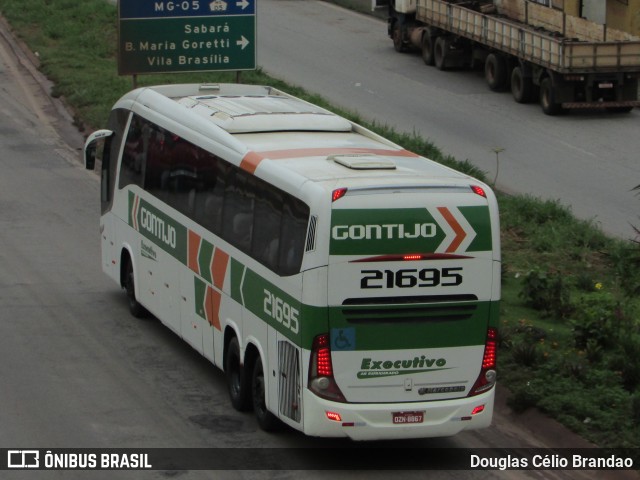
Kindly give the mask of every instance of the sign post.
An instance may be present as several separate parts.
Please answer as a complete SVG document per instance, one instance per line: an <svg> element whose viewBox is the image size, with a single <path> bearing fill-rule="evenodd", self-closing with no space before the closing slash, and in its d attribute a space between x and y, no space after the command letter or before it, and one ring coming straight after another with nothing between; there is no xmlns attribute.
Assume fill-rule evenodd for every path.
<svg viewBox="0 0 640 480"><path fill-rule="evenodd" d="M119 0L119 40L118 73L122 75L175 72L230 71L251 70L256 69L256 0Z"/></svg>

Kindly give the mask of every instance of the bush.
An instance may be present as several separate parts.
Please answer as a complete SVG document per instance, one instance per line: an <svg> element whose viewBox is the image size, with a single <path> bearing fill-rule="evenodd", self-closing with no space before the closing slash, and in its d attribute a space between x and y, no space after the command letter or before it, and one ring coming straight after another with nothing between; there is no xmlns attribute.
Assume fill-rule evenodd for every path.
<svg viewBox="0 0 640 480"><path fill-rule="evenodd" d="M618 349L611 359L609 365L612 370L619 373L623 385L626 390L630 392L635 392L640 386L640 339L636 336L621 338Z"/></svg>
<svg viewBox="0 0 640 480"><path fill-rule="evenodd" d="M574 307L573 318L570 322L573 332L575 347L580 350L586 350L589 346L592 351L598 349L609 349L617 343L621 335L621 325L623 321L622 307L608 294L600 292L595 293L582 295Z"/></svg>
<svg viewBox="0 0 640 480"><path fill-rule="evenodd" d="M523 289L520 295L528 306L542 312L547 316L553 316L560 319L564 319L572 313L573 309L570 299L570 286L564 275L554 272L535 269L525 275Z"/></svg>

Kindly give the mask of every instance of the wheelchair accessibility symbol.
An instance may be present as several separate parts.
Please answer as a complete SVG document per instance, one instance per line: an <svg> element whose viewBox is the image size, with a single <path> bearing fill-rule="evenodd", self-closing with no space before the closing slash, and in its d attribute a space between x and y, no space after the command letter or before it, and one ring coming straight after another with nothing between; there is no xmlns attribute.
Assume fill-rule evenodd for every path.
<svg viewBox="0 0 640 480"><path fill-rule="evenodd" d="M337 351L346 351L355 350L356 343L355 340L355 328L335 328L330 331L331 339L331 346L332 350Z"/></svg>

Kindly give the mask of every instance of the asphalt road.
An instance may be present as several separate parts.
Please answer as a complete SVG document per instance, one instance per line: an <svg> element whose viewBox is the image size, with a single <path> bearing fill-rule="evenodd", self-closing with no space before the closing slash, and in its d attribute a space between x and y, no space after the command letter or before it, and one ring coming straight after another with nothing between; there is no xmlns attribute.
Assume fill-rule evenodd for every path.
<svg viewBox="0 0 640 480"><path fill-rule="evenodd" d="M41 91L42 78L36 83L32 67L24 56L15 57L0 25L0 448L140 448L163 447L234 448L351 447L351 442L308 438L289 430L271 436L259 430L251 414L238 413L230 407L223 375L153 318L142 322L130 317L124 295L100 270L99 233L99 181L95 174L84 170L79 163L78 138L51 99ZM502 391L493 427L451 438L374 444L370 447L423 448L427 456L432 447L488 448L525 447L566 447L582 445L579 439L534 412L518 418L505 409ZM0 479L125 479L278 478L349 478L386 479L398 472L319 472L242 470L219 472L166 470L146 472L0 472ZM427 472L432 479L521 478L607 478L604 472L471 471ZM402 478L425 478L425 472L402 472ZM380 456L380 450L371 450L371 456Z"/></svg>
<svg viewBox="0 0 640 480"><path fill-rule="evenodd" d="M629 223L640 224L640 199L629 190L640 183L640 109L628 114L577 113L556 117L544 116L538 104L520 105L513 101L510 93L493 93L486 85L481 72L463 71L444 72L425 66L419 54L398 54L386 34L386 22L320 1L260 0L258 4L258 63L267 73L321 95L335 104L359 113L368 120L389 125L401 132L416 132L459 160L467 159L487 173L492 181L496 174L496 156L493 149L502 148L497 184L500 189L556 200L570 207L578 217L594 221L610 233L627 239L634 235Z"/></svg>

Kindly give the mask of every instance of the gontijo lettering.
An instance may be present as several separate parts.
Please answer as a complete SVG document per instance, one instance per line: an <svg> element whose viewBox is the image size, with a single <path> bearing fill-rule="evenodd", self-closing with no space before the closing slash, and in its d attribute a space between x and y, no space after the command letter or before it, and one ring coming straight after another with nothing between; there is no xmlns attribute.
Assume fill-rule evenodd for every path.
<svg viewBox="0 0 640 480"><path fill-rule="evenodd" d="M332 238L335 240L390 239L400 239L431 238L436 236L437 231L437 227L435 223L416 223L412 225L397 224L367 225L337 225L332 227Z"/></svg>
<svg viewBox="0 0 640 480"><path fill-rule="evenodd" d="M175 227L166 223L164 220L148 210L143 206L140 207L140 226L167 245L175 249L177 242L177 236Z"/></svg>

